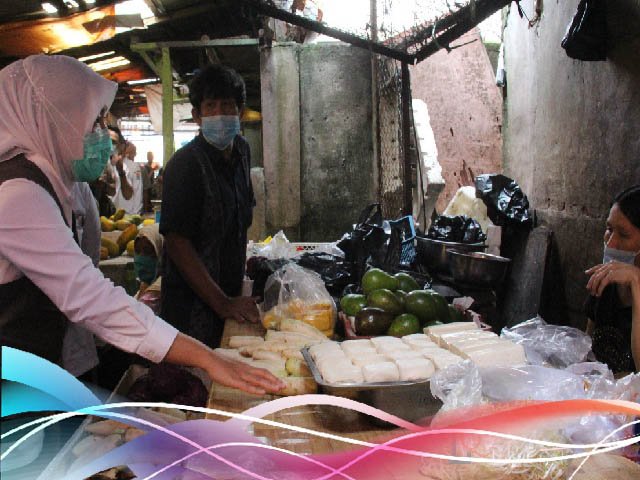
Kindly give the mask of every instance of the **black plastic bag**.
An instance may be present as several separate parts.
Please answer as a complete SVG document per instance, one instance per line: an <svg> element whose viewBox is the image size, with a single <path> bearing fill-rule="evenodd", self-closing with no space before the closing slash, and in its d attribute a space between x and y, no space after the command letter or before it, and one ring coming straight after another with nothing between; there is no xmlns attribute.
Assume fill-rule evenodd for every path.
<svg viewBox="0 0 640 480"><path fill-rule="evenodd" d="M427 233L427 237L432 239L451 242L466 243L478 243L483 242L487 239L479 223L474 219L463 215L457 216L448 216L440 215L432 223Z"/></svg>
<svg viewBox="0 0 640 480"><path fill-rule="evenodd" d="M308 252L292 260L300 266L318 273L324 282L329 293L334 296L338 296L344 289L348 285L354 281L351 274L351 265L345 261L340 257L326 253L316 252Z"/></svg>
<svg viewBox="0 0 640 480"><path fill-rule="evenodd" d="M477 176L475 180L476 196L482 199L487 207L487 212L488 216L493 223L498 226L515 225L525 225L530 226L532 220L529 211L529 204L528 200L517 183L513 180L503 175L497 174L486 174Z"/></svg>
<svg viewBox="0 0 640 480"><path fill-rule="evenodd" d="M387 254L387 249L386 244L389 236L384 230L382 226L383 220L380 203L376 203L368 206L363 210L353 231L345 234L337 245L345 254L345 261L349 262L353 264L353 271L354 278L361 278L365 271L368 262L375 265L383 265Z"/></svg>
<svg viewBox="0 0 640 480"><path fill-rule="evenodd" d="M266 282L270 275L292 261L285 259L279 259L271 260L264 257L256 256L248 259L247 262L246 274L253 281L252 296L259 297L262 301L264 294L264 290Z"/></svg>
<svg viewBox="0 0 640 480"><path fill-rule="evenodd" d="M569 25L561 44L570 58L586 61L602 61L607 59L607 35L606 12L606 0L581 0L576 13L572 21Z"/></svg>

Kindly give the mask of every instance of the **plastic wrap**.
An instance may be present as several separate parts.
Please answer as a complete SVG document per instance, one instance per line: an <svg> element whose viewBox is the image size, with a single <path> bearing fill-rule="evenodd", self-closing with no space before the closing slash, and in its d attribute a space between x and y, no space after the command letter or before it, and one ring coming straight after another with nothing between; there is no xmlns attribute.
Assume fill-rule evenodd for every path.
<svg viewBox="0 0 640 480"><path fill-rule="evenodd" d="M296 253L295 247L289 242L283 231L279 231L271 240L269 243L261 247L256 247L256 255L270 259L278 259L282 258L287 259L293 257Z"/></svg>
<svg viewBox="0 0 640 480"><path fill-rule="evenodd" d="M523 345L529 363L537 365L548 365L559 368L565 368L573 364L582 362L594 358L591 351L592 341L590 336L580 330L570 327L547 324L540 316L534 318L510 328L503 328L501 337Z"/></svg>
<svg viewBox="0 0 640 480"><path fill-rule="evenodd" d="M466 407L478 404L482 402L482 381L479 370L470 360L450 365L442 370L438 370L431 378L430 387L432 395L439 399L443 402L443 406L440 412Z"/></svg>
<svg viewBox="0 0 640 480"><path fill-rule="evenodd" d="M321 277L316 273L294 264L287 264L272 274L267 280L264 291L264 302L263 306L264 316L263 325L276 324L279 319L290 318L306 322L329 336L333 335L336 319L336 306Z"/></svg>

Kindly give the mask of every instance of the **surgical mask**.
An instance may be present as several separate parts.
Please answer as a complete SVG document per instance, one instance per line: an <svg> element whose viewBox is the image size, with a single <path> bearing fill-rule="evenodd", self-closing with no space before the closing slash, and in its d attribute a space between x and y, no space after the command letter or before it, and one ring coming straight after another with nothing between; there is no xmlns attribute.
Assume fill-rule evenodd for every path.
<svg viewBox="0 0 640 480"><path fill-rule="evenodd" d="M218 150L224 150L230 145L235 137L240 131L240 123L238 115L218 115L216 116L202 117L201 128L204 138Z"/></svg>
<svg viewBox="0 0 640 480"><path fill-rule="evenodd" d="M620 250L609 247L605 245L603 255L603 263L607 263L613 261L627 264L634 265L635 259L639 252Z"/></svg>
<svg viewBox="0 0 640 480"><path fill-rule="evenodd" d="M72 170L76 181L90 182L96 180L100 175L104 169L111 155L112 141L107 129L99 129L85 135L83 141L84 151L83 158L72 161Z"/></svg>
<svg viewBox="0 0 640 480"><path fill-rule="evenodd" d="M144 255L134 255L134 267L137 278L142 282L150 284L155 280L156 276L157 262L156 258Z"/></svg>

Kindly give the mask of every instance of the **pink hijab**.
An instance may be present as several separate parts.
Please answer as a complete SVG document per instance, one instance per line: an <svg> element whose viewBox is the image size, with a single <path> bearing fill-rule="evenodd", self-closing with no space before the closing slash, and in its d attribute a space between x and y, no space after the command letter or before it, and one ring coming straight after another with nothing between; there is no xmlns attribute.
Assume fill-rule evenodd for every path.
<svg viewBox="0 0 640 480"><path fill-rule="evenodd" d="M90 132L101 110L112 105L118 85L105 79L74 58L58 55L34 55L15 62L0 71L0 162L8 160L21 153L38 166L51 182L65 210L65 216L70 220L72 187L74 181L71 164L73 160L83 158L83 136Z"/></svg>

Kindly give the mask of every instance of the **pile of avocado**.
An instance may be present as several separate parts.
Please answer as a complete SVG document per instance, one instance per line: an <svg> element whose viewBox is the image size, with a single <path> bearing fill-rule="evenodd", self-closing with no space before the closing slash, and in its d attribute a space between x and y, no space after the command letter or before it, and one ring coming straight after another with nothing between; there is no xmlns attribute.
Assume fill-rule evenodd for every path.
<svg viewBox="0 0 640 480"><path fill-rule="evenodd" d="M409 274L401 273L391 275L377 268L372 268L365 273L361 282L363 294L347 294L340 300L341 310L348 316L355 316L355 333L359 336L389 335L398 337L421 332L426 326L464 320L462 313L449 304L444 297L432 290L423 290Z"/></svg>

